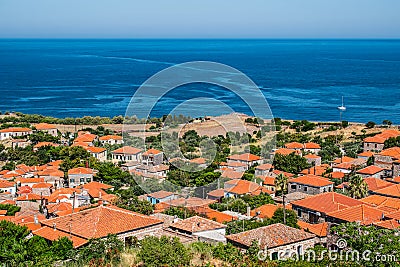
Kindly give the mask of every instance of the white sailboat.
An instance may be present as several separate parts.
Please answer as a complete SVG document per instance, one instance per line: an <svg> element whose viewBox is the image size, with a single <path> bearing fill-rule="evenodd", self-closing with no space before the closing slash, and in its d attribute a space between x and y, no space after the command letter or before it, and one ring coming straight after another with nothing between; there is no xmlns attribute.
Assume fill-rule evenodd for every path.
<svg viewBox="0 0 400 267"><path fill-rule="evenodd" d="M341 111L345 111L346 109L346 108L344 105L343 95L342 97L342 105L337 107L339 108L338 109Z"/></svg>

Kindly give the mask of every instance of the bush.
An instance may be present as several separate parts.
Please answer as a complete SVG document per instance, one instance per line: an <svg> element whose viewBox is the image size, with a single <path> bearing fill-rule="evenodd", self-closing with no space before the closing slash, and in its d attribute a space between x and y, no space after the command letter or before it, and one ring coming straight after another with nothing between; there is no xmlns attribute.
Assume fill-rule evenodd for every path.
<svg viewBox="0 0 400 267"><path fill-rule="evenodd" d="M169 266L173 267L178 266L189 266L192 256L187 248L181 243L180 243L178 238L171 238L164 236L160 238L149 236L140 241L140 250L138 254L139 258L143 261L143 266L154 267L165 266Z"/></svg>

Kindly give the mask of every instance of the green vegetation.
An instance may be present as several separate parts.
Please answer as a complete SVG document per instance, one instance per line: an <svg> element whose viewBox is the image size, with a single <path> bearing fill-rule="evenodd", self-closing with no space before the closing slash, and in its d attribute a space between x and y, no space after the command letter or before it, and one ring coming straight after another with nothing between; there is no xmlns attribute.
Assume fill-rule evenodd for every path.
<svg viewBox="0 0 400 267"><path fill-rule="evenodd" d="M352 198L359 199L366 197L368 194L368 185L360 175L354 175L350 177L349 182L347 189L348 195L352 197Z"/></svg>
<svg viewBox="0 0 400 267"><path fill-rule="evenodd" d="M14 216L16 212L19 212L21 208L22 207L14 206L16 205L6 204L0 204L0 210L7 210L6 216ZM0 218L1 220L1 216Z"/></svg>
<svg viewBox="0 0 400 267"><path fill-rule="evenodd" d="M201 216L194 211L185 207L175 207L171 206L162 213L172 216L175 216L181 219L184 219L195 216Z"/></svg>
<svg viewBox="0 0 400 267"><path fill-rule="evenodd" d="M187 248L181 243L180 243L178 238L171 238L164 236L160 238L150 236L143 239L140 243L141 248L138 253L139 258L143 261L144 265L149 267L170 266L189 266L192 256Z"/></svg>
<svg viewBox="0 0 400 267"><path fill-rule="evenodd" d="M400 145L400 136L396 137L392 137L388 139L384 142L384 149L390 148L393 147L399 147Z"/></svg>
<svg viewBox="0 0 400 267"><path fill-rule="evenodd" d="M263 205L268 204L274 204L274 203L273 199L269 195L265 193L261 193L260 195L256 196L245 195L239 198L234 199L228 198L223 198L221 203L215 203L209 204L210 208L220 211L230 210L238 212L246 215L247 209L248 206L251 209L257 208Z"/></svg>
<svg viewBox="0 0 400 267"><path fill-rule="evenodd" d="M309 168L310 166L307 162L307 160L294 152L288 155L276 154L274 158L273 164L276 169L279 170L291 173L296 174L300 172L305 169Z"/></svg>

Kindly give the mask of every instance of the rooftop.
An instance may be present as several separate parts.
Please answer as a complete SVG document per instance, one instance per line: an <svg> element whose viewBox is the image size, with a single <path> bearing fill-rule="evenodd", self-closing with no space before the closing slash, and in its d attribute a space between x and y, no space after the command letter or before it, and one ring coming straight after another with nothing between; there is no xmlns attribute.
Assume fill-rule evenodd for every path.
<svg viewBox="0 0 400 267"><path fill-rule="evenodd" d="M206 231L219 229L223 228L226 228L226 225L217 222L212 220L197 216L194 216L174 223L170 225L170 228L176 229L191 233L201 232Z"/></svg>
<svg viewBox="0 0 400 267"><path fill-rule="evenodd" d="M313 238L316 236L310 233L278 223L274 224L235 234L226 236L227 239L236 243L238 243L246 247L250 247L254 240L258 241L260 248L272 248Z"/></svg>

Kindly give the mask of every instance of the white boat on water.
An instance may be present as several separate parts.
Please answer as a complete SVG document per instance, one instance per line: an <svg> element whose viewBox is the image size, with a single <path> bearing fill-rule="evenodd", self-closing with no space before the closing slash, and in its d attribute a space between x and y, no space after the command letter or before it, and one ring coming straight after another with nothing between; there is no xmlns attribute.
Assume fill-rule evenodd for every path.
<svg viewBox="0 0 400 267"><path fill-rule="evenodd" d="M344 105L343 95L342 97L342 105L337 107L339 108L338 109L341 111L345 111L346 109L346 108Z"/></svg>

